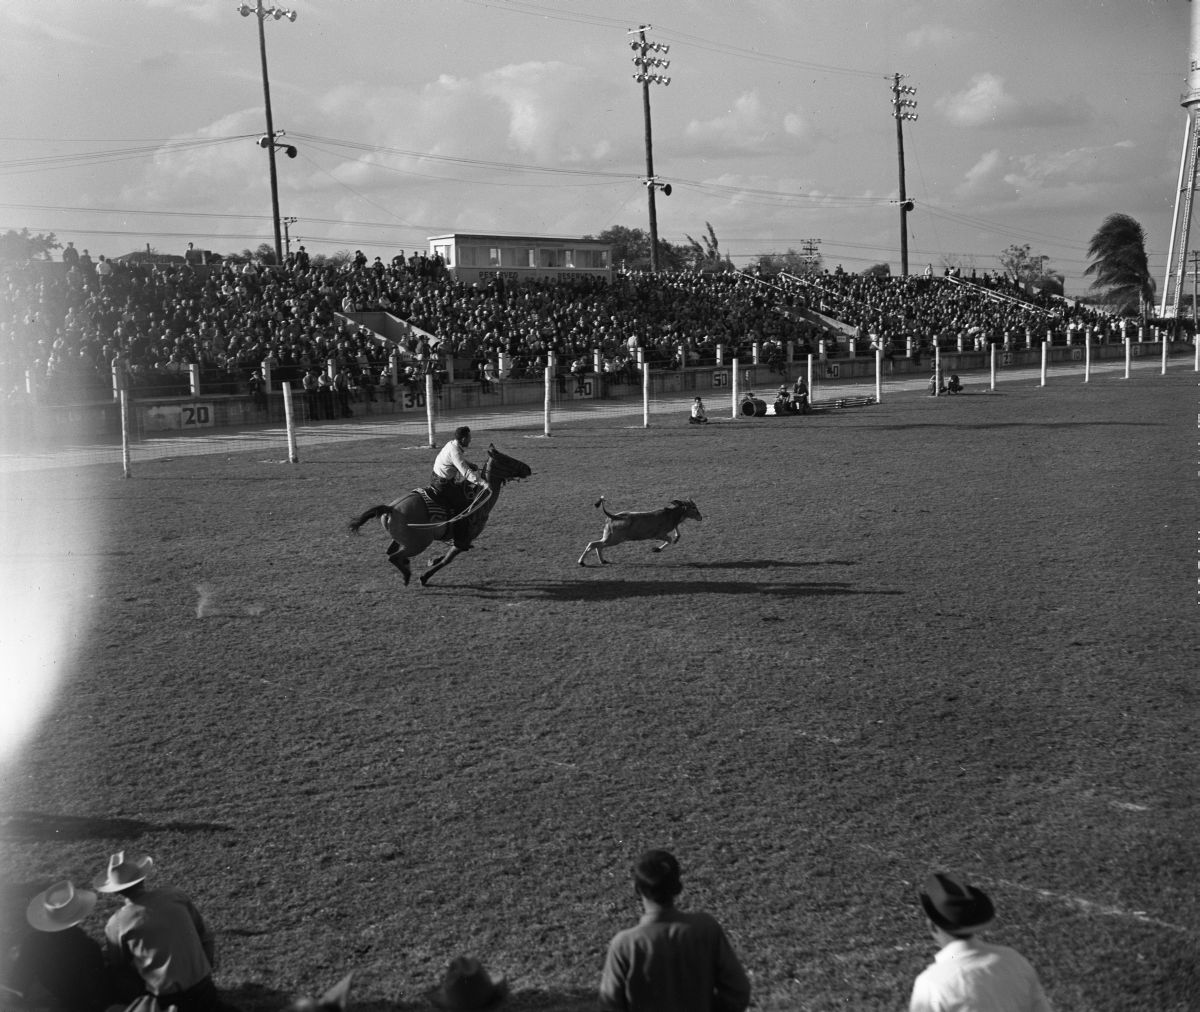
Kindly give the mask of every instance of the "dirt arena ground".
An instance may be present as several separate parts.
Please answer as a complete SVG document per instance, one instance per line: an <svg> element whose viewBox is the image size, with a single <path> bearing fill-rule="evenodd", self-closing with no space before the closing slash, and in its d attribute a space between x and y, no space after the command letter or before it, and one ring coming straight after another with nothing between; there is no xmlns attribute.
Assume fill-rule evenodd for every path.
<svg viewBox="0 0 1200 1012"><path fill-rule="evenodd" d="M348 538L346 520L424 480L433 453L400 438L303 447L300 465L255 451L142 462L128 481L112 466L3 475L4 562L12 657L31 658L4 677L32 682L58 657L62 678L32 733L4 760L0 826L9 921L20 920L24 896L59 877L88 881L119 848L153 854L160 878L190 892L219 935L218 983L233 1003L264 1012L355 970L356 1009L421 1009L450 957L469 952L511 980L513 1009L590 1009L607 939L637 916L627 868L644 846L668 846L684 864L684 904L716 913L750 971L758 1010L904 1009L913 976L932 958L914 888L931 868L957 871L990 892L1000 912L991 939L1016 946L1034 962L1059 1012L1181 1011L1198 1008L1196 858L1197 376L1185 369L1041 389L1032 384L954 398L909 397L804 418L568 427L550 438L498 424L475 438L531 463L533 478L507 487L480 542L425 586L402 587L376 525ZM678 495L695 498L705 517L662 555L639 543L612 549L608 568L575 561L602 527L594 502L603 492L613 508L653 508Z"/></svg>

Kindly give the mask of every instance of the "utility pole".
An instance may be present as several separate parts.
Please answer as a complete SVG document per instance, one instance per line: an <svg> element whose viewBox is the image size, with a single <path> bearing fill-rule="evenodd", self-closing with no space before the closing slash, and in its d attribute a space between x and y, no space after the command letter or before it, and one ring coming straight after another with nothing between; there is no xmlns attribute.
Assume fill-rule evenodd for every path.
<svg viewBox="0 0 1200 1012"><path fill-rule="evenodd" d="M627 33L638 37L631 40L630 45L635 54L633 62L637 69L632 78L642 86L645 137L646 175L643 184L647 187L650 237L651 273L657 273L659 268L655 189L662 189L666 197L671 193L670 183L661 183L655 176L653 164L650 96L650 84L670 85L670 77L653 71L657 68L666 69L671 62L664 58L669 51L669 45L648 41L645 32L652 29L652 25L643 25ZM662 57L653 54L662 53Z"/></svg>
<svg viewBox="0 0 1200 1012"><path fill-rule="evenodd" d="M264 7L262 0L255 0L254 6L244 2L235 9L244 17L257 16L260 57L267 131L257 143L269 153L269 175L274 233L274 248L277 267L282 266L283 258L276 163L275 153L277 148L283 149L289 158L295 158L298 150L293 146L277 140L284 132L274 130L271 103L264 26L265 20L269 17L277 21L284 19L294 23L297 15L295 11L280 7Z"/></svg>
<svg viewBox="0 0 1200 1012"><path fill-rule="evenodd" d="M282 218L284 234L285 257L290 255L290 243L289 226L298 222L298 218L291 216Z"/></svg>
<svg viewBox="0 0 1200 1012"><path fill-rule="evenodd" d="M822 241L820 238L809 238L802 243L802 254L808 265L810 273L816 273L816 266L820 259L819 247Z"/></svg>
<svg viewBox="0 0 1200 1012"><path fill-rule="evenodd" d="M901 81L906 75L895 73L892 79L892 94L893 116L896 122L896 128L899 177L901 277L908 275L908 252L907 215L914 207L913 201L909 200L906 193L903 134L902 124L905 120L915 122L918 118L915 109L917 104L914 98L916 91L914 87L901 85Z"/></svg>

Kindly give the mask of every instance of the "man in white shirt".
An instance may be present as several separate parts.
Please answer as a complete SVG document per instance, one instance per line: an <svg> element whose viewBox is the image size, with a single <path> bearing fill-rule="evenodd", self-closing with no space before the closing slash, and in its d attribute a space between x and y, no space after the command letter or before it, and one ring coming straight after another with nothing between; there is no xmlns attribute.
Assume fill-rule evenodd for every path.
<svg viewBox="0 0 1200 1012"><path fill-rule="evenodd" d="M975 937L975 933L989 925L996 914L991 900L980 890L942 873L934 873L928 877L919 895L932 936L939 946L934 962L915 979L910 1002L910 1012L1053 1012L1035 970L1025 958L1011 948L986 943Z"/></svg>
<svg viewBox="0 0 1200 1012"><path fill-rule="evenodd" d="M437 501L445 507L452 517L465 510L475 491L471 486L483 486L485 481L479 467L465 459L464 451L469 447L471 440L471 429L465 425L455 429L454 438L445 444L436 457L433 466L433 479L430 488ZM468 521L464 519L453 525L454 546L461 551L468 550L471 546Z"/></svg>

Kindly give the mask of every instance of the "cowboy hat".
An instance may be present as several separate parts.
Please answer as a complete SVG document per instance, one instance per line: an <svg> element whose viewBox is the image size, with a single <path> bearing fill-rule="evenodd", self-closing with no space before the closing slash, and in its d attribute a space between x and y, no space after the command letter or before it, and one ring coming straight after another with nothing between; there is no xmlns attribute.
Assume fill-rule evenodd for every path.
<svg viewBox="0 0 1200 1012"><path fill-rule="evenodd" d="M493 1008L502 1003L508 992L505 976L494 977L488 973L479 961L471 957L459 956L450 963L440 986L430 993L431 1000L440 1008L457 1012L471 1012Z"/></svg>
<svg viewBox="0 0 1200 1012"><path fill-rule="evenodd" d="M304 998L296 1000L291 1007L292 1012L341 1012L346 1006L354 972L350 972L318 999L310 999Z"/></svg>
<svg viewBox="0 0 1200 1012"><path fill-rule="evenodd" d="M53 885L33 898L28 905L26 913L28 923L38 931L53 932L65 930L80 923L91 913L97 902L97 894L87 890L76 890L71 881L63 881Z"/></svg>
<svg viewBox="0 0 1200 1012"><path fill-rule="evenodd" d="M993 920L995 913L993 902L981 890L941 873L933 873L928 877L920 894L920 900L927 916L934 925L950 933L970 932L984 927Z"/></svg>
<svg viewBox="0 0 1200 1012"><path fill-rule="evenodd" d="M93 878L92 888L105 893L120 892L142 881L146 878L153 866L153 859L145 855L128 859L123 851L111 855L105 872Z"/></svg>

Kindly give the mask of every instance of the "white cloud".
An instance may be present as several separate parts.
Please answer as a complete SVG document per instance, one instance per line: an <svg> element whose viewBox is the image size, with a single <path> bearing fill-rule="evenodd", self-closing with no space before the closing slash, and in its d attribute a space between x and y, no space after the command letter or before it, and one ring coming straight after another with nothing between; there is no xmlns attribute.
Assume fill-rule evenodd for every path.
<svg viewBox="0 0 1200 1012"><path fill-rule="evenodd" d="M756 91L750 91L739 95L725 114L706 120L691 120L686 127L683 135L692 149L710 154L735 153L763 153L793 146L788 140L810 146L818 139L810 121L801 111L776 112L765 105Z"/></svg>
<svg viewBox="0 0 1200 1012"><path fill-rule="evenodd" d="M1081 206L1102 204L1106 190L1127 180L1136 169L1137 149L1124 140L1110 145L1081 147L1063 150L1007 155L995 148L984 153L966 173L956 190L958 196L982 203L1011 203L1019 200L1025 207L1052 206Z"/></svg>
<svg viewBox="0 0 1200 1012"><path fill-rule="evenodd" d="M905 33L903 40L904 47L914 50L925 50L944 51L963 46L970 37L968 33L961 32L940 24L930 24L913 29Z"/></svg>
<svg viewBox="0 0 1200 1012"><path fill-rule="evenodd" d="M988 127L1036 127L1082 125L1093 120L1091 109L1082 98L1047 95L1040 95L1034 100L1021 100L1009 93L1004 78L992 73L985 72L975 75L964 90L939 99L935 103L935 107L951 124L965 128Z"/></svg>
<svg viewBox="0 0 1200 1012"><path fill-rule="evenodd" d="M983 125L996 125L1008 122L1019 107L1017 101L1005 91L1003 79L992 73L981 73L974 76L965 90L938 100L934 105L954 126L975 127Z"/></svg>

